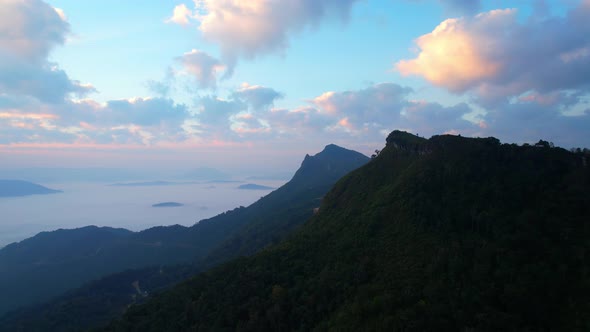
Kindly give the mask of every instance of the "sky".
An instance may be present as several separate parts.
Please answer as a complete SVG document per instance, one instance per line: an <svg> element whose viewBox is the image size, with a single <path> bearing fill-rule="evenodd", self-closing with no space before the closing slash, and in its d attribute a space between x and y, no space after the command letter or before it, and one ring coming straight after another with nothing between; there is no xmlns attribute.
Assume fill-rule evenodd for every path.
<svg viewBox="0 0 590 332"><path fill-rule="evenodd" d="M262 172L294 167L306 153L315 154L331 142L367 154L383 147L388 133L397 128L427 137L439 134L457 134L473 137L494 136L507 143L535 142L542 138L565 148L590 146L590 0L260 0L183 0L164 1L126 0L0 0L0 167L78 167L179 168L214 167L230 171Z"/></svg>

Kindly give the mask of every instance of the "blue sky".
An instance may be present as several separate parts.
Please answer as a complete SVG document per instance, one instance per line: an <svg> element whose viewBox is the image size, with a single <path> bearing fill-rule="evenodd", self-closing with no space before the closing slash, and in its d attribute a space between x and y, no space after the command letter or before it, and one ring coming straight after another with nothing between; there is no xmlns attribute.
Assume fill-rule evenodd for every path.
<svg viewBox="0 0 590 332"><path fill-rule="evenodd" d="M210 166L225 169L252 169L293 168L305 153L315 153L331 142L367 153L383 146L387 132L400 128L425 136L446 133L468 136L495 136L506 142L531 142L544 138L564 147L590 146L590 106L590 25L584 17L590 14L590 0L539 1L409 0L210 0L184 1L0 0L0 80L0 151L7 166L146 167L183 167Z"/></svg>

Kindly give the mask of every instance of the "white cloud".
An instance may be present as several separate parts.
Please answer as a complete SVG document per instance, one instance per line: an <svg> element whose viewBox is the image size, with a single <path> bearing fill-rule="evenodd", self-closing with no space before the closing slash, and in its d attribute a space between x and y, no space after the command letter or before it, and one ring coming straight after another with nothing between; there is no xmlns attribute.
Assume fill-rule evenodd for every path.
<svg viewBox="0 0 590 332"><path fill-rule="evenodd" d="M14 94L34 97L46 102L57 103L62 102L71 94L83 95L94 91L93 87L70 79L64 71L59 69L56 64L50 63L47 59L52 49L64 43L69 30L69 24L65 21L66 15L60 10L52 7L43 1L39 0L3 0L1 4L0 17L0 94Z"/></svg>
<svg viewBox="0 0 590 332"><path fill-rule="evenodd" d="M251 0L247 1L239 0L194 0L194 10L189 9L184 3L175 7L173 15L167 22L185 25L194 22L205 39L220 46L224 61L228 66L227 75L231 75L235 64L240 57L251 58L270 53L282 52L289 46L289 38L294 34L306 29L316 27L327 18L333 17L343 20L347 18L354 3L361 0Z"/></svg>
<svg viewBox="0 0 590 332"><path fill-rule="evenodd" d="M169 23L173 23L185 26L190 24L190 22L193 17L193 12L184 4L180 4L175 7L173 11L173 15L164 22Z"/></svg>

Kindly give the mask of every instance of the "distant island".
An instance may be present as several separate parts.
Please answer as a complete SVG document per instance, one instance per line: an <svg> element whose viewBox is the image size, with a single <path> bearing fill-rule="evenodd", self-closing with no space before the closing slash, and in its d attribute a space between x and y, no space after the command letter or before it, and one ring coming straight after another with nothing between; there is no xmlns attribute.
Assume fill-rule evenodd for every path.
<svg viewBox="0 0 590 332"><path fill-rule="evenodd" d="M249 184L240 185L237 189L248 190L272 190L277 188L254 184L249 183Z"/></svg>
<svg viewBox="0 0 590 332"><path fill-rule="evenodd" d="M152 207L160 208L167 207L180 207L184 205L184 204L176 202L162 202L164 203L153 204Z"/></svg>
<svg viewBox="0 0 590 332"><path fill-rule="evenodd" d="M18 197L34 195L42 195L60 193L63 191L51 189L31 182L18 180L0 180L0 197Z"/></svg>

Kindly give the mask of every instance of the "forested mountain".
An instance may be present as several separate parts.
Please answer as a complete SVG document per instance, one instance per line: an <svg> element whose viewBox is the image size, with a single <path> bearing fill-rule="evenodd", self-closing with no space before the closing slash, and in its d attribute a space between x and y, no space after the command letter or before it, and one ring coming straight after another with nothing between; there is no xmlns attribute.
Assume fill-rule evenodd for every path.
<svg viewBox="0 0 590 332"><path fill-rule="evenodd" d="M62 191L47 188L38 184L33 183L25 181L17 180L0 180L0 198L5 197L18 197L23 196L38 195L59 193Z"/></svg>
<svg viewBox="0 0 590 332"><path fill-rule="evenodd" d="M357 152L330 145L315 156L306 156L300 168L288 183L248 207L241 207L188 227L177 226L153 228L139 233L105 228L90 227L74 230L62 230L41 234L0 250L0 293L5 294L0 299L0 312L15 308L20 305L43 301L94 279L103 278L65 294L46 304L16 311L0 319L0 329L14 329L21 325L23 330L46 330L50 326L52 331L91 326L120 313L130 304L145 300L131 283L137 281L142 290L149 293L183 279L192 273L240 255L248 255L268 245L279 241L313 214L313 209L319 206L321 199L339 178L368 162L369 158ZM136 269L111 276L106 275L127 269ZM170 266L182 263L191 263L185 266ZM157 265L153 268L137 269L151 265Z"/></svg>
<svg viewBox="0 0 590 332"><path fill-rule="evenodd" d="M551 330L586 331L590 329L590 174L586 156L557 148L502 144L495 138L474 139L451 136L437 136L427 139L396 131L387 137L387 145L374 160L340 180L325 197L318 212L288 239L249 258L240 258L200 274L141 305L130 307L123 318L106 327L104 331L311 331L499 331L547 331Z"/></svg>

